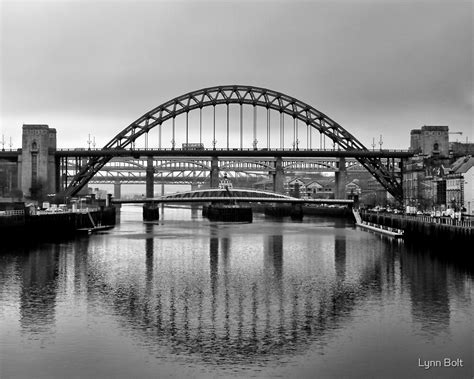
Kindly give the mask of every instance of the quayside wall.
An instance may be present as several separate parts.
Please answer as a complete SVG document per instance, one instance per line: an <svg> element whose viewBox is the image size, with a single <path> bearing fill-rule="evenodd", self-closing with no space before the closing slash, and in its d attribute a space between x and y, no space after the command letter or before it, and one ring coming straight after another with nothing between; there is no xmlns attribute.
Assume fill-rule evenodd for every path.
<svg viewBox="0 0 474 379"><path fill-rule="evenodd" d="M463 221L453 220L449 218L435 218L427 216L411 216L361 211L360 214L363 221L374 223L404 230L404 236L405 240L421 242L428 244L441 244L454 245L467 248L469 243L474 242L474 221Z"/></svg>
<svg viewBox="0 0 474 379"><path fill-rule="evenodd" d="M81 228L89 228L93 226L91 221L91 217L96 225L116 225L115 207L108 207L87 212L68 212L46 213L31 215L27 213L20 215L11 215L0 217L0 234L4 237L16 237L20 235L27 238L32 238L45 237L49 238L60 237L74 233Z"/></svg>
<svg viewBox="0 0 474 379"><path fill-rule="evenodd" d="M324 217L328 217L345 218L353 220L353 216L351 208L346 207L313 206L304 205L303 204L302 209L303 215L319 216ZM268 204L250 204L254 212L264 213L271 216L272 215L278 217L290 217L292 208L290 204L277 204L273 206Z"/></svg>
<svg viewBox="0 0 474 379"><path fill-rule="evenodd" d="M0 237L5 237L13 233L20 232L24 230L25 225L26 221L26 217L24 211L11 211L6 214L0 214Z"/></svg>

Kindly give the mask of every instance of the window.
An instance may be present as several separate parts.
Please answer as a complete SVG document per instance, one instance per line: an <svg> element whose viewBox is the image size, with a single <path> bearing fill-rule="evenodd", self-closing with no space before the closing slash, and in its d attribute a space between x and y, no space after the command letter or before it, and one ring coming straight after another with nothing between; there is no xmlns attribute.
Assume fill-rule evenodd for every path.
<svg viewBox="0 0 474 379"><path fill-rule="evenodd" d="M32 186L35 186L37 182L37 154L32 154L32 167L31 165L32 171L32 183L31 181Z"/></svg>

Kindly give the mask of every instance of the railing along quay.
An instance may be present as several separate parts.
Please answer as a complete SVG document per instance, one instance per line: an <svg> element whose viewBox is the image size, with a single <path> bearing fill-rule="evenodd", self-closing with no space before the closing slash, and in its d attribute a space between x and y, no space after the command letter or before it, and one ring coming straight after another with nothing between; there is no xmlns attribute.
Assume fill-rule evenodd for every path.
<svg viewBox="0 0 474 379"><path fill-rule="evenodd" d="M366 211L361 211L364 213L376 215L380 214L381 215L388 216L400 219L425 222L426 223L439 224L455 226L460 227L474 228L474 219L460 219L453 218L446 216L438 217L434 217L427 215L403 215L380 212Z"/></svg>
<svg viewBox="0 0 474 379"><path fill-rule="evenodd" d="M4 211L0 211L0 217L6 217L17 216L21 216L25 214L24 210L8 210Z"/></svg>
<svg viewBox="0 0 474 379"><path fill-rule="evenodd" d="M443 217L434 217L426 215L415 216L413 215L401 215L402 217L410 220L427 222L428 223L448 225L462 227L474 228L474 220L470 219L458 219L445 216Z"/></svg>
<svg viewBox="0 0 474 379"><path fill-rule="evenodd" d="M387 213L365 211L361 211L361 216L364 221L372 222L377 224L396 228L404 230L406 239L421 241L428 243L438 243L453 242L462 244L474 241L474 220L470 219L459 220L448 217L433 217L425 215L402 215Z"/></svg>

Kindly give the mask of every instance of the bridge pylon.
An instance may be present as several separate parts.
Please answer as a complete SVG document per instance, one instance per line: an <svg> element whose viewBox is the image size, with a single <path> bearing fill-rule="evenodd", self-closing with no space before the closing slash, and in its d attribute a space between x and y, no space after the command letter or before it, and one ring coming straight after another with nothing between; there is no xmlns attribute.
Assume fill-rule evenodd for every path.
<svg viewBox="0 0 474 379"><path fill-rule="evenodd" d="M146 174L146 198L154 198L154 176L153 157L148 157L147 161ZM143 221L154 221L159 220L159 206L155 203L149 203L143 205Z"/></svg>
<svg viewBox="0 0 474 379"><path fill-rule="evenodd" d="M210 188L218 188L219 186L219 162L218 157L213 156L211 162L210 181Z"/></svg>
<svg viewBox="0 0 474 379"><path fill-rule="evenodd" d="M345 190L346 180L347 182L347 177L346 162L344 157L341 157L337 163L338 172L337 170L335 173L335 194L336 198L343 199L346 197Z"/></svg>
<svg viewBox="0 0 474 379"><path fill-rule="evenodd" d="M284 171L282 161L282 157L278 157L276 158L275 167L275 171L273 177L273 191L276 193L284 193Z"/></svg>

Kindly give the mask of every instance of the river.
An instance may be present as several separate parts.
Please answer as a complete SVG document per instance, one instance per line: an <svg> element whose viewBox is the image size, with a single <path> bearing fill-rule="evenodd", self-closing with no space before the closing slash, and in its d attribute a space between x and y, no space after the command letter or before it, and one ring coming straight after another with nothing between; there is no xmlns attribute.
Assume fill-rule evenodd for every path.
<svg viewBox="0 0 474 379"><path fill-rule="evenodd" d="M209 222L194 211L184 208L165 208L160 221L154 224L143 224L139 207L122 207L120 224L110 232L54 243L19 243L14 247L1 246L0 263L0 378L185 378L234 377L329 378L472 377L473 274L469 269L424 250L358 228L344 220L307 217L301 222L273 220L255 214L253 224ZM425 361L441 362L441 367L426 368Z"/></svg>

